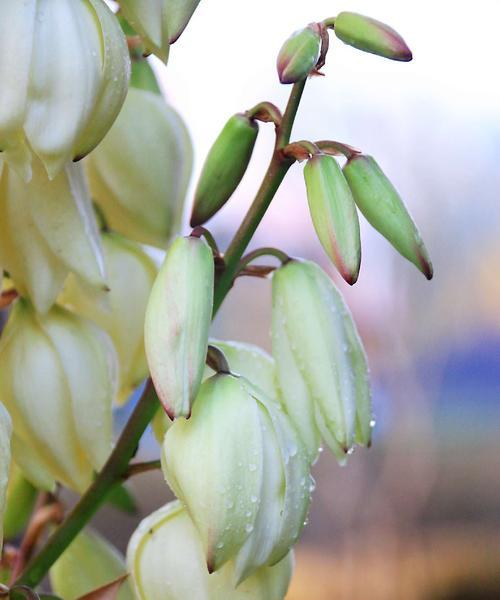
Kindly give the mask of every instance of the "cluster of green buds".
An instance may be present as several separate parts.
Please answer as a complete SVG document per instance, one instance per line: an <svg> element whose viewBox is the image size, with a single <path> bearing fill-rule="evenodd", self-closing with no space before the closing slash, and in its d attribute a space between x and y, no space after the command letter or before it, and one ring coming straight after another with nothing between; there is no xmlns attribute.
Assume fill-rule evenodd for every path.
<svg viewBox="0 0 500 600"><path fill-rule="evenodd" d="M210 233L202 226L230 200L247 170L259 131L259 121L275 123L278 159L287 168L296 161L306 161L304 174L311 217L321 245L343 278L351 285L357 281L362 258L358 210L404 256L430 278L433 269L422 240L402 200L374 159L343 143L332 141L300 141L279 146L282 115L274 105L264 102L229 119L209 151L196 188L190 224L195 228L189 238L178 238L169 249L151 293L146 315L145 341L150 373L167 416L155 418L155 431L162 446L162 466L166 481L179 500L146 517L134 534L128 548L128 561L138 597L178 599L191 595L201 598L284 598L289 581L291 552L306 519L314 483L310 473L323 443L328 446L341 464L345 464L355 445L370 447L374 425L367 358L351 313L331 277L312 261L290 258L276 249L263 249L242 260L235 274L272 275L272 356L252 345L209 339L211 315L218 307L214 292L229 267ZM394 60L411 60L411 53L401 37L385 24L354 13L342 13L335 18L308 25L285 42L276 62L281 83L300 86L324 66L329 45L329 29L347 45ZM251 260L268 252L281 260L280 268L249 268ZM342 167L336 159L340 156L346 160Z"/></svg>

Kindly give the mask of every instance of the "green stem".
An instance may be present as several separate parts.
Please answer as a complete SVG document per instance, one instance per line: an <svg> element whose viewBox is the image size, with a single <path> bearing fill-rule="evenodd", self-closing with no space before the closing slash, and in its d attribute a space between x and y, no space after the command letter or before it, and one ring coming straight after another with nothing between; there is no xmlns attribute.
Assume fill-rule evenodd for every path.
<svg viewBox="0 0 500 600"><path fill-rule="evenodd" d="M224 256L225 266L218 279L214 296L214 304L213 315L215 316L232 285L239 266L239 262L287 172L294 162L293 158L285 157L281 150L289 143L293 125L304 89L307 80L303 80L294 84L281 125L278 129L275 149L263 181L251 206L228 248Z"/></svg>
<svg viewBox="0 0 500 600"><path fill-rule="evenodd" d="M40 583L50 568L89 521L105 500L112 489L123 481L123 475L127 472L130 462L137 450L139 442L145 430L155 414L158 407L158 400L152 383L149 379L147 385L107 462L95 480L65 520L54 532L38 555L32 559L16 582L16 585L25 585L33 588ZM305 84L305 80L294 84L281 125L277 132L276 144L272 159L260 189L248 213L225 254L226 267L216 283L214 297L215 313L231 287L240 260L285 175L294 161L283 156L281 150L289 141L294 121Z"/></svg>

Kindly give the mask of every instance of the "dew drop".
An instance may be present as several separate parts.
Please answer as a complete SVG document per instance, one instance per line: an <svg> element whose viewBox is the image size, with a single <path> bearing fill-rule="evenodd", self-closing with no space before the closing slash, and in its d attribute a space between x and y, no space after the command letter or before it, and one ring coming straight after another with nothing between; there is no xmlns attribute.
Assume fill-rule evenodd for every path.
<svg viewBox="0 0 500 600"><path fill-rule="evenodd" d="M252 524L248 523L245 527L245 531L248 533L250 533L254 530L254 526Z"/></svg>

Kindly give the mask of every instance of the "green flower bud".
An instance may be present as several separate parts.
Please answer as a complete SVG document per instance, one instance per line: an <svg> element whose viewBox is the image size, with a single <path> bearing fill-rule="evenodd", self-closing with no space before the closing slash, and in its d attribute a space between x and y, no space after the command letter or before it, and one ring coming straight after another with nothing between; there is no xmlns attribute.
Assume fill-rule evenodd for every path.
<svg viewBox="0 0 500 600"><path fill-rule="evenodd" d="M407 62L412 60L412 53L401 36L393 29L387 25L374 19L356 13L348 12L341 12L335 19L334 31L337 37L346 44L354 47L365 52L371 53L394 60Z"/></svg>
<svg viewBox="0 0 500 600"><path fill-rule="evenodd" d="M357 281L360 266L361 252L359 221L353 197L346 180L337 162L333 157L326 155L314 155L307 163L304 169L304 174L311 217L318 237L325 251L337 268L344 279L351 285Z"/></svg>
<svg viewBox="0 0 500 600"><path fill-rule="evenodd" d="M169 47L168 16L167 15L169 0L120 0L120 7L125 17L141 37L148 52L152 53L166 63L169 55Z"/></svg>
<svg viewBox="0 0 500 600"><path fill-rule="evenodd" d="M73 541L50 570L50 580L53 592L65 600L76 600L124 575L127 569L123 558L113 546L97 533L88 529L81 532ZM122 585L117 596L117 600L134 600L134 596L130 585L126 580Z"/></svg>
<svg viewBox="0 0 500 600"><path fill-rule="evenodd" d="M110 336L114 344L119 361L120 383L118 402L122 403L126 401L134 389L144 380L148 373L144 347L144 318L149 295L158 270L153 260L143 251L139 245L114 233L105 232L101 235L107 279L110 290L106 296L106 303L95 302L95 298L88 296L75 278L70 277L65 286L60 302L77 313L93 321Z"/></svg>
<svg viewBox="0 0 500 600"><path fill-rule="evenodd" d="M290 407L288 395L283 394L283 402L295 425L305 441L313 439L312 419L313 415L317 428L339 460L343 461L355 441L361 444L369 444L371 432L371 413L367 363L362 344L349 311L333 282L317 265L311 262L294 260L277 270L273 276L273 352L277 365L278 380L283 393L291 388L286 380L288 371L291 365L292 381L299 381L300 396L291 396ZM309 447L313 456L314 448L312 440ZM300 418L300 409L304 411L302 422Z"/></svg>
<svg viewBox="0 0 500 600"><path fill-rule="evenodd" d="M117 19L103 0L59 0L49 3L38 0L30 0L23 2L0 2L0 80L9 84L4 85L0 103L0 146L7 162L11 164L26 181L30 179L31 151L39 157L51 178L55 177L69 160L82 158L100 142L117 116L127 92L130 65L126 41Z"/></svg>
<svg viewBox="0 0 500 600"><path fill-rule="evenodd" d="M5 512L3 520L4 532L4 537L8 540L15 538L25 527L31 515L37 496L37 490L23 475L21 470L13 462L9 474L9 481L7 491Z"/></svg>
<svg viewBox="0 0 500 600"><path fill-rule="evenodd" d="M397 191L371 156L355 155L347 163L344 168L344 174L348 182L358 207L371 225L378 231L406 258L411 262L430 280L433 275L433 268L427 251L417 228Z"/></svg>
<svg viewBox="0 0 500 600"><path fill-rule="evenodd" d="M60 174L50 182L39 160L33 160L33 179L27 184L7 165L0 163L0 212L2 216L0 228L0 263L9 273L19 293L29 296L39 312L46 312L54 302L69 272L74 272L86 287L100 295L106 287L104 279L104 267L97 228L81 165L69 163Z"/></svg>
<svg viewBox="0 0 500 600"><path fill-rule="evenodd" d="M215 214L229 199L241 181L250 161L258 133L258 124L242 114L236 114L229 119L210 150L204 164L196 190L193 210L190 223L192 227L203 224Z"/></svg>
<svg viewBox="0 0 500 600"><path fill-rule="evenodd" d="M290 84L305 79L313 70L319 59L321 51L321 36L317 24L313 23L307 27L297 31L285 41L279 52L277 62L277 66L280 82L284 84Z"/></svg>
<svg viewBox="0 0 500 600"><path fill-rule="evenodd" d="M152 379L159 397L167 413L171 418L190 415L192 403L196 397L203 375L208 345L208 333L211 320L213 303L214 267L212 251L203 239L192 237L179 237L174 241L169 250L152 289L145 316L145 342L146 354Z"/></svg>
<svg viewBox="0 0 500 600"><path fill-rule="evenodd" d="M11 458L11 450L10 446L12 429L11 419L4 406L0 402L0 552L3 544L3 535L4 531L3 526L4 511L6 506L6 498Z"/></svg>
<svg viewBox="0 0 500 600"><path fill-rule="evenodd" d="M140 89L131 88L122 110L110 132L96 150L91 154L86 162L92 196L102 208L112 229L139 242L165 248L170 238L180 227L186 193L192 167L192 146L185 124L176 111L158 94Z"/></svg>
<svg viewBox="0 0 500 600"><path fill-rule="evenodd" d="M261 566L275 564L288 552L300 533L308 509L310 497L310 482L307 459L296 434L285 414L277 410L272 401L266 398L263 392L242 377L220 373L204 382L194 405L191 420L177 420L166 433L162 457L164 472L169 485L186 507L199 533L207 563L210 571L218 570L231 559L236 559L235 574L237 582L241 582Z"/></svg>
<svg viewBox="0 0 500 600"><path fill-rule="evenodd" d="M93 473L102 467L110 452L112 440L112 422L111 407L116 391L116 359L111 342L105 333L89 322L57 306L45 315L37 314L27 301L20 298L13 307L0 342L0 396L11 414L14 428L13 457L32 484L47 483L48 476L77 491L84 491L93 478ZM18 448L22 449L21 455L17 454Z"/></svg>
<svg viewBox="0 0 500 600"><path fill-rule="evenodd" d="M177 500L158 510L142 521L130 540L127 555L128 566L134 582L136 595L139 600L184 600L191 598L198 600L280 600L284 598L290 582L293 568L293 560L291 552L275 566L261 568L237 587L235 583L234 563L230 562L218 571L209 575L205 563L202 544L197 531L187 512Z"/></svg>

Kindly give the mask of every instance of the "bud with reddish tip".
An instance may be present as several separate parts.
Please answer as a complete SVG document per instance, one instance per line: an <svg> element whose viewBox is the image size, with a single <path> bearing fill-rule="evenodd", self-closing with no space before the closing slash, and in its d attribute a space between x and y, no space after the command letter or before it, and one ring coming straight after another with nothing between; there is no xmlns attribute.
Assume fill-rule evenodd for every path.
<svg viewBox="0 0 500 600"><path fill-rule="evenodd" d="M354 155L348 161L344 168L344 174L349 184L356 204L371 225L378 231L406 258L411 262L430 280L433 275L433 269L428 253L417 228L397 191L376 162L371 156L361 155Z"/></svg>
<svg viewBox="0 0 500 600"><path fill-rule="evenodd" d="M323 154L318 154L309 159L304 169L304 174L311 217L318 237L325 251L337 268L344 279L351 285L355 283L358 277L361 258L361 251L359 222L355 204L348 184L339 166L333 157Z"/></svg>
<svg viewBox="0 0 500 600"><path fill-rule="evenodd" d="M146 356L155 388L166 412L172 418L190 415L192 404L198 392L203 376L208 345L208 334L212 313L214 277L214 262L212 252L204 240L194 237L178 237L169 249L153 286L146 311L145 322L145 342Z"/></svg>
<svg viewBox="0 0 500 600"><path fill-rule="evenodd" d="M318 25L313 23L307 27L297 31L290 36L285 42L279 52L277 62L277 66L280 82L284 84L290 84L304 79L310 75L317 63L321 52L321 37Z"/></svg>
<svg viewBox="0 0 500 600"><path fill-rule="evenodd" d="M201 225L213 216L229 199L241 181L250 161L258 133L258 124L244 114L236 114L229 119L210 150L204 164L196 190L193 210L190 223L192 227Z"/></svg>
<svg viewBox="0 0 500 600"><path fill-rule="evenodd" d="M346 44L354 47L365 52L372 53L393 60L407 62L412 60L412 53L403 39L396 31L389 26L377 20L352 12L341 12L335 19L334 31L337 37Z"/></svg>

